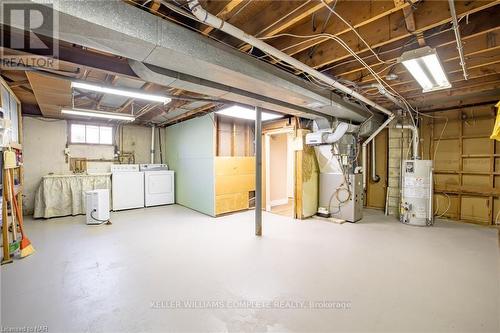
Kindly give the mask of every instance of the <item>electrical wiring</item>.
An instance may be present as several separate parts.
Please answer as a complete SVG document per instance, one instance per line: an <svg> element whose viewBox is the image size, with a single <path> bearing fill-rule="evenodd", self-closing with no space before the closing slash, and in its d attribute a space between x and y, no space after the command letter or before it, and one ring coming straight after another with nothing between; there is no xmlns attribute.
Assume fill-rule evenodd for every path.
<svg viewBox="0 0 500 333"><path fill-rule="evenodd" d="M500 216L500 209L496 216L495 221L495 225L499 225L498 220Z"/></svg>
<svg viewBox="0 0 500 333"><path fill-rule="evenodd" d="M447 197L448 201L448 206L444 212L439 215L437 215L437 214L439 210L439 206L438 207L437 205L436 212L434 214L437 218L441 218L442 217L447 213L451 206L451 199L448 194L443 192L443 194ZM439 200L438 202L437 200L438 206L439 204Z"/></svg>
<svg viewBox="0 0 500 333"><path fill-rule="evenodd" d="M320 0L323 4L329 11L335 15L345 24L353 31L356 35L366 46L373 54L379 62L386 63L386 62L379 58L378 54L370 47L370 46L355 29L355 28L333 9L324 1L326 0Z"/></svg>
<svg viewBox="0 0 500 333"><path fill-rule="evenodd" d="M437 152L438 150L439 144L443 135L444 132L448 123L448 118L446 117L434 117L437 118L445 118L446 120L442 130L438 139L436 145L433 155L433 159L435 162Z"/></svg>
<svg viewBox="0 0 500 333"><path fill-rule="evenodd" d="M305 6L313 0L308 0L304 2L299 6L293 10L272 23L272 24L266 27L255 34L255 36L258 36L264 32L268 30L280 22L284 20L296 12L300 10Z"/></svg>
<svg viewBox="0 0 500 333"><path fill-rule="evenodd" d="M310 39L326 37L336 41L338 43L344 48L372 74L376 81L383 86L385 86L400 98L404 100L405 105L407 105L409 109L412 109L408 102L396 91L389 85L360 57L341 39L334 35L322 33L322 34L303 36L288 34L279 34L272 36L259 38L263 40L267 39L287 36ZM201 22L194 15L168 3L168 2L162 0L161 3L179 14L189 18L198 22ZM200 32L200 30L192 27L182 22L180 22L168 16L156 11L157 14L162 17L176 22L193 30ZM296 69L288 64L273 57L270 58L284 67L288 69ZM128 0L135 4L150 11L152 9L140 4L133 0ZM213 37L214 36L208 36L211 38L231 47L231 48L236 49L235 47ZM381 61L372 49L370 50L376 55L378 60ZM333 12L336 16L340 16L334 10ZM252 57L260 59L252 54L250 54ZM342 20L344 18L338 17ZM328 5L327 7L332 10ZM389 63L388 61L383 63ZM294 74L298 74L295 71Z"/></svg>
<svg viewBox="0 0 500 333"><path fill-rule="evenodd" d="M263 40L286 36L298 38L310 38L318 36L322 36L333 40L340 44L344 48L370 72L378 83L382 85L387 87L388 89L393 91L399 97L403 99L403 97L382 79L372 68L347 45L343 40L336 36L327 33L312 35L298 35L287 33L283 33L272 36L264 37L259 38Z"/></svg>
<svg viewBox="0 0 500 333"><path fill-rule="evenodd" d="M354 57L364 66L367 68L380 84L388 86L389 89L393 89L379 77L377 75L353 50L344 42L339 38L332 35L326 34L330 38L334 39L350 53ZM167 2L163 0L160 2L177 13L184 16L196 21L201 22L194 15L172 5ZM188 28L202 33L203 32L199 29L194 28L184 23L174 19L157 11L156 10L156 14L166 19L171 20ZM136 5L150 11L151 9L143 5L138 3L134 0L128 0ZM235 47L209 35L209 37L231 47L231 48L236 49ZM303 38L308 38L315 37L322 38L325 34L321 34L317 36L300 36ZM287 35L285 34L276 35L267 37L263 37L260 39L274 38L280 36ZM290 69L290 65L286 64L283 66ZM281 61L276 61L282 64L285 63ZM252 57L257 58L252 54L250 54ZM330 7L327 8L331 9Z"/></svg>

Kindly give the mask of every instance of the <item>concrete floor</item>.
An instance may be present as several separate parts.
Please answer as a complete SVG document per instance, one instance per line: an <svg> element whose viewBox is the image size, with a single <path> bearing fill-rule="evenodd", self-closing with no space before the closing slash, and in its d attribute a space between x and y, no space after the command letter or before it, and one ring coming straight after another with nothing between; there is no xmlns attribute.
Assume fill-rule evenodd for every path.
<svg viewBox="0 0 500 333"><path fill-rule="evenodd" d="M168 206L112 214L113 226L87 227L82 216L40 221L27 221L28 234L38 251L35 255L1 268L1 327L47 326L49 332L88 332L250 331L451 331L500 332L500 287L498 234L496 229L452 222L439 222L432 228L421 228L402 225L378 212L367 210L361 224L335 224L317 221L298 222L279 215L264 213L264 237L254 238L253 211L213 219L179 206ZM219 309L164 308L174 305L166 302L183 300L218 301ZM343 301L344 309L292 309L300 301ZM263 301L237 310L225 301ZM259 309L270 304L288 308Z"/></svg>

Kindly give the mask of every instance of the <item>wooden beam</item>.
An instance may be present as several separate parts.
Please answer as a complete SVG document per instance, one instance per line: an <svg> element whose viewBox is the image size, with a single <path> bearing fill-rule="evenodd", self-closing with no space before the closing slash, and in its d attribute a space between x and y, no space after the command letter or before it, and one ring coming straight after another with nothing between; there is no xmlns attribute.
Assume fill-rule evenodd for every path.
<svg viewBox="0 0 500 333"><path fill-rule="evenodd" d="M245 32L260 37L266 37L273 36L285 31L295 25L300 23L310 16L322 10L328 16L327 10L322 2L309 0L302 3L293 1L279 1L271 2L269 10L266 14L255 18L244 27ZM240 50L247 52L251 47L247 44L240 47ZM334 0L325 0L328 5Z"/></svg>
<svg viewBox="0 0 500 333"><path fill-rule="evenodd" d="M156 12L158 11L161 6L161 1L159 0L153 0L150 7L151 11Z"/></svg>
<svg viewBox="0 0 500 333"><path fill-rule="evenodd" d="M217 106L213 104L209 104L196 109L192 110L172 119L171 119L161 125L168 125L176 123L181 121L186 120L192 117L198 113L200 113L208 111L216 107L218 107Z"/></svg>
<svg viewBox="0 0 500 333"><path fill-rule="evenodd" d="M29 84L29 80L22 80L20 81L16 81L10 82L8 83L9 87L13 88L16 87L22 86L28 84Z"/></svg>
<svg viewBox="0 0 500 333"><path fill-rule="evenodd" d="M464 43L464 49L466 53L470 53L472 49L476 51L480 49L476 44L481 43L486 48L496 46L495 41L500 39L500 27L495 19L500 20L500 12L492 15L487 10L484 14L473 18L476 23L472 28L465 29L462 34L462 39ZM453 31L447 30L427 36L427 45L433 48L437 48L438 54L442 60L446 59L458 54L456 51L456 43ZM339 76L349 80L355 80L360 77L368 76L368 71L355 59L338 62L330 66L327 73L334 76ZM395 62L400 55L407 41L403 40L387 46L386 50L378 54L389 62ZM370 66L378 73L385 67L387 69L381 73L387 72L390 68L385 64L381 63L368 53L358 55ZM416 47L415 43L411 43L405 46L409 49Z"/></svg>
<svg viewBox="0 0 500 333"><path fill-rule="evenodd" d="M406 27L408 31L413 32L416 30L415 17L414 19L413 11L412 7L408 6L406 6L402 8L403 13ZM405 0L394 0L394 3L396 7L398 7L405 3Z"/></svg>
<svg viewBox="0 0 500 333"><path fill-rule="evenodd" d="M339 1L335 10L357 30L365 26L378 26L388 21L383 19L394 13L401 11L401 9L409 6L408 1L398 6L394 5L393 1L368 1ZM327 38L320 38L311 40L301 39L290 37L278 37L280 38L267 40L268 43L290 55L296 54L302 51L307 50L328 40ZM309 20L302 20L299 24L295 25L292 29L279 31L295 35L309 35L319 33L313 29L312 24ZM336 36L340 36L344 34L348 33L352 30L338 19L332 20L327 26L325 32ZM316 15L316 26L322 26L327 18L328 9L323 7ZM266 36L273 36L267 33ZM411 0L412 3L417 0Z"/></svg>
<svg viewBox="0 0 500 333"><path fill-rule="evenodd" d="M369 45L374 49L378 48L409 37L412 35L405 29L397 26L396 22L404 19L402 13L396 12L383 20L379 20L372 25L368 25L360 29L360 33ZM422 3L418 10L414 12L417 25L416 33L423 32L450 22L451 18L448 11L448 3L445 1L431 1ZM350 58L351 54L346 50L338 45L335 41L329 40L320 44L315 52L316 56L311 58L307 52L302 52L296 55L297 60L305 63L314 68L320 68L341 60ZM500 0L492 1L457 2L457 12L459 16L468 15L487 9L500 4ZM369 51L364 45L360 44L356 35L351 32L347 32L342 38L350 48L358 53Z"/></svg>
<svg viewBox="0 0 500 333"><path fill-rule="evenodd" d="M464 39L464 54L471 66L474 66L490 62L494 58L499 56L500 45L491 45L486 37L488 32L480 35L476 35L472 38ZM460 68L458 55L456 51L456 45L454 41L449 42L437 47L438 53L446 71L451 72ZM347 73L337 74L332 74L347 80L356 81L361 84L366 84L376 82L375 79L367 70L358 70ZM401 82L410 77L406 69L402 66L398 64L390 68L381 65L373 66L373 69L383 77L391 70L391 73L396 74L398 78L397 81ZM494 32L500 39L500 26Z"/></svg>

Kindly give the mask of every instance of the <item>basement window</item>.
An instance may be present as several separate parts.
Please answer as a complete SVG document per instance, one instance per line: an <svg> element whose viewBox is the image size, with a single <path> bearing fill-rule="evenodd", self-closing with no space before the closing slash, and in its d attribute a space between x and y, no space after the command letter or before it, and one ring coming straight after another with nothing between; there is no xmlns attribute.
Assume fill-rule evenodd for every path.
<svg viewBox="0 0 500 333"><path fill-rule="evenodd" d="M70 132L71 143L76 144L92 144L113 145L113 128L109 126L88 125L82 124L71 124Z"/></svg>

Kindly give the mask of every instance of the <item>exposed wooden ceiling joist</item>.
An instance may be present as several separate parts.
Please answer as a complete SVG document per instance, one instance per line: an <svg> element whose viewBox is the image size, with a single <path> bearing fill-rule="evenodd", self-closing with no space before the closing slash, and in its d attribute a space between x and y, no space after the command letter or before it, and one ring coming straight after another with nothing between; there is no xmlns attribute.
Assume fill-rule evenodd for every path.
<svg viewBox="0 0 500 333"><path fill-rule="evenodd" d="M389 16L384 20L377 21L375 26L369 25L360 28L359 32L370 46L375 49L412 36L405 28L398 26L397 21L404 19L399 11ZM430 8L423 8L414 12L417 25L416 33L423 32L442 25L451 21L447 1L432 1L424 2L421 6L427 5ZM316 56L312 57L305 51L295 55L297 59L315 68L321 68L344 59L350 58L351 54L346 50L333 41L329 40L320 44L316 51ZM491 1L458 2L456 8L459 16L472 14L500 4L500 0ZM360 53L369 51L358 39L354 33L348 32L343 37L344 42L353 50Z"/></svg>

